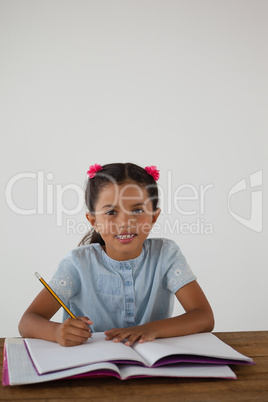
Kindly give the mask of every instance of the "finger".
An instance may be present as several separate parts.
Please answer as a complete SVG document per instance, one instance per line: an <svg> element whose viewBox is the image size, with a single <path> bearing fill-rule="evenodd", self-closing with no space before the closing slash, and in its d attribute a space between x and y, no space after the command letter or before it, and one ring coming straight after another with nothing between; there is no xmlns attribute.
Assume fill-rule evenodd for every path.
<svg viewBox="0 0 268 402"><path fill-rule="evenodd" d="M67 319L63 324L62 331L67 337L67 334L72 334L70 335L78 336L82 338L87 339L92 336L91 335L91 331L87 324L85 322L75 319Z"/></svg>
<svg viewBox="0 0 268 402"><path fill-rule="evenodd" d="M120 332L120 330L118 329L110 329L112 330L108 330L104 332L106 336L106 338L104 339L109 340L115 338Z"/></svg>
<svg viewBox="0 0 268 402"><path fill-rule="evenodd" d="M84 327L84 328L88 327L85 322L85 320L79 319L84 317L70 318L72 317L70 317L64 321L63 325L68 326L74 326L78 327L76 326Z"/></svg>
<svg viewBox="0 0 268 402"><path fill-rule="evenodd" d="M146 342L146 338L143 334L139 340L139 343L143 343Z"/></svg>
<svg viewBox="0 0 268 402"><path fill-rule="evenodd" d="M110 336L113 332L117 331L117 332L121 329L115 328L112 329L104 331L105 335Z"/></svg>
<svg viewBox="0 0 268 402"><path fill-rule="evenodd" d="M66 334L65 335L65 339L68 341L74 342L73 343L78 345L79 344L85 343L91 336L92 335L85 331L83 332L79 331L81 332L70 332Z"/></svg>
<svg viewBox="0 0 268 402"><path fill-rule="evenodd" d="M120 331L116 331L112 333L106 337L106 340L113 340L115 342L119 342L127 337L127 335L126 334L122 334L122 332Z"/></svg>
<svg viewBox="0 0 268 402"><path fill-rule="evenodd" d="M87 317L79 317L81 316L77 317L77 319L84 322L88 325L94 324L92 323L94 322Z"/></svg>
<svg viewBox="0 0 268 402"><path fill-rule="evenodd" d="M131 332L127 331L123 331L116 335L113 339L114 342L120 342L125 340L129 338L132 334Z"/></svg>
<svg viewBox="0 0 268 402"><path fill-rule="evenodd" d="M75 327L70 326L62 329L59 343L64 346L69 346L78 345L83 343L87 341L91 334L87 331L85 331Z"/></svg>
<svg viewBox="0 0 268 402"><path fill-rule="evenodd" d="M132 334L125 343L126 346L130 346L131 345L135 342L139 340L141 337L141 335L139 334Z"/></svg>
<svg viewBox="0 0 268 402"><path fill-rule="evenodd" d="M85 321L78 319L71 321L71 326L78 328L83 329L89 332L91 332L91 330L89 326Z"/></svg>
<svg viewBox="0 0 268 402"><path fill-rule="evenodd" d="M148 341L152 341L156 338L154 336L150 335L142 335L140 339L139 338L139 343L143 343Z"/></svg>
<svg viewBox="0 0 268 402"><path fill-rule="evenodd" d="M91 337L91 332L87 327L86 329L74 326L70 326L66 332L66 334L71 334L73 336L82 337L80 338L89 339L87 338Z"/></svg>
<svg viewBox="0 0 268 402"><path fill-rule="evenodd" d="M80 345L86 342L88 340L82 337L77 336L70 334L68 334L67 339L66 337L63 341L63 346L71 346Z"/></svg>

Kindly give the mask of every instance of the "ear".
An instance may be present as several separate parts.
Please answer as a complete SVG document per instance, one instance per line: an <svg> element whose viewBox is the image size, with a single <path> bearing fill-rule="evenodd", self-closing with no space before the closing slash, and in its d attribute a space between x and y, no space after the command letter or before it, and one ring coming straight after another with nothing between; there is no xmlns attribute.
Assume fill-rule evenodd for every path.
<svg viewBox="0 0 268 402"><path fill-rule="evenodd" d="M155 224L161 212L161 210L162 209L158 208L154 211L153 210L152 221L152 226Z"/></svg>
<svg viewBox="0 0 268 402"><path fill-rule="evenodd" d="M89 212L87 212L86 215L87 220L88 220L93 228L97 231L99 230L97 230L96 219L94 215L93 215Z"/></svg>

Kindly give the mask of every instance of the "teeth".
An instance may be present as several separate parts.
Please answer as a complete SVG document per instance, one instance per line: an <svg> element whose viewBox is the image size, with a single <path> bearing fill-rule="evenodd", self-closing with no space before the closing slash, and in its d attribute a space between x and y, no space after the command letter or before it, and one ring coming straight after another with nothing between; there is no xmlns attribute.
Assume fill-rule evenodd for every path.
<svg viewBox="0 0 268 402"><path fill-rule="evenodd" d="M120 239L128 239L134 237L134 234L129 234L131 235L118 235L116 236Z"/></svg>

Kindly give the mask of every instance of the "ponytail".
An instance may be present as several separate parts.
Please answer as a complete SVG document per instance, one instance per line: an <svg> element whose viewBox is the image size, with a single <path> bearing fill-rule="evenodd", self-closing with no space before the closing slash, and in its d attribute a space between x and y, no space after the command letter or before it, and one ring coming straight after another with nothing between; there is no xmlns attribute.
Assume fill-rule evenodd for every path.
<svg viewBox="0 0 268 402"><path fill-rule="evenodd" d="M98 243L103 246L105 243L100 234L93 229L95 228L92 228L82 239L78 245L79 246L86 245L94 243Z"/></svg>

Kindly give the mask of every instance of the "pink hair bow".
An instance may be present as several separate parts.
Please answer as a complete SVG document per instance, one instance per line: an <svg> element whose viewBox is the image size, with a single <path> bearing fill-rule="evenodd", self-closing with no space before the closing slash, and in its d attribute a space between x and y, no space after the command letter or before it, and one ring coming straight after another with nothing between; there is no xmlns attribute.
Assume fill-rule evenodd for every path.
<svg viewBox="0 0 268 402"><path fill-rule="evenodd" d="M155 181L157 181L158 180L160 176L159 171L156 166L149 166L145 167L146 172L152 176Z"/></svg>
<svg viewBox="0 0 268 402"><path fill-rule="evenodd" d="M88 171L87 172L88 175L90 179L95 177L95 174L99 171L103 169L103 167L102 166L98 164L95 164L90 166Z"/></svg>

